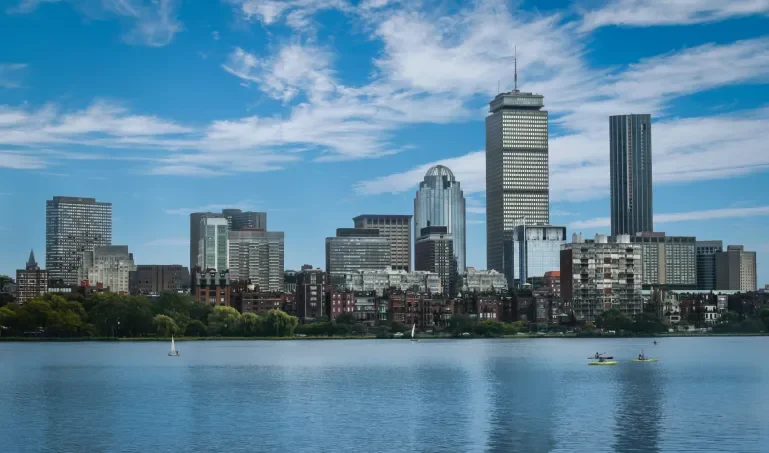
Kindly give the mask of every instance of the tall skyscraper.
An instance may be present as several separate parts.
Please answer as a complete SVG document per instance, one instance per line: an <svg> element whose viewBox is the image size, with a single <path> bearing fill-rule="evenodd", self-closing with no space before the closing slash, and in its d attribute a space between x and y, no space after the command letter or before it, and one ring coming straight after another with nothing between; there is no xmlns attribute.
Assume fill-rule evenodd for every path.
<svg viewBox="0 0 769 453"><path fill-rule="evenodd" d="M258 285L261 291L282 291L284 287L284 232L268 232L261 230L230 231L228 235L229 243L229 258L230 280L235 281L251 281L254 285Z"/></svg>
<svg viewBox="0 0 769 453"><path fill-rule="evenodd" d="M93 251L95 247L111 245L112 233L112 203L98 202L93 198L68 197L56 196L46 202L46 266L49 273L49 278L56 280L62 279L66 285L74 285L78 283L78 274L82 261L84 252Z"/></svg>
<svg viewBox="0 0 769 453"><path fill-rule="evenodd" d="M199 245L203 234L201 228L201 219L208 217L213 218L223 218L227 220L228 227L229 231L238 231L244 229L256 229L267 230L267 214L264 212L244 212L239 209L223 209L222 213L200 212L190 214L190 270L194 273L194 268L200 266L198 262L199 252Z"/></svg>
<svg viewBox="0 0 769 453"><path fill-rule="evenodd" d="M375 229L351 228L338 228L336 237L326 238L326 272L333 278L333 274L341 274L363 270L383 270L390 266L390 247L388 238L379 236L379 230Z"/></svg>
<svg viewBox="0 0 769 453"><path fill-rule="evenodd" d="M490 103L489 114L486 118L486 189L487 267L501 272L505 269L503 244L506 234L520 224L549 224L549 163L548 112L544 110L543 96L517 90L517 71L515 90L498 94Z"/></svg>
<svg viewBox="0 0 769 453"><path fill-rule="evenodd" d="M456 287L458 279L455 254L453 252L453 236L447 232L447 227L443 226L427 226L421 230L420 235L417 239L415 247L415 269L418 271L426 271L438 274L441 280L443 294L451 296L455 295L457 291Z"/></svg>
<svg viewBox="0 0 769 453"><path fill-rule="evenodd" d="M623 234L634 235L638 232L653 232L652 181L652 158L651 117L648 113L610 116L610 155L611 231L612 236Z"/></svg>
<svg viewBox="0 0 769 453"><path fill-rule="evenodd" d="M728 245L726 252L718 252L715 254L716 272L716 290L737 290L743 292L751 292L757 290L756 252L745 251L743 245Z"/></svg>
<svg viewBox="0 0 769 453"><path fill-rule="evenodd" d="M228 238L229 228L227 219L222 217L209 217L203 216L200 221L201 223L200 228L201 236L199 241L197 265L204 271L211 269L215 269L220 272L226 271L229 267L228 258Z"/></svg>
<svg viewBox="0 0 769 453"><path fill-rule="evenodd" d="M365 214L353 218L355 228L378 229L379 235L388 239L390 243L390 248L391 266L393 270L400 270L411 271L411 251L412 247L411 228L411 215L387 215Z"/></svg>
<svg viewBox="0 0 769 453"><path fill-rule="evenodd" d="M716 289L716 253L723 252L723 242L718 239L713 241L696 241L696 248L697 272L697 289L702 290L712 290Z"/></svg>
<svg viewBox="0 0 769 453"><path fill-rule="evenodd" d="M431 226L446 226L448 234L452 234L453 240L454 253L456 260L458 273L464 273L466 265L466 202L459 183L450 169L441 165L436 165L429 169L419 187L414 202L414 236L415 240L420 237L422 229Z"/></svg>

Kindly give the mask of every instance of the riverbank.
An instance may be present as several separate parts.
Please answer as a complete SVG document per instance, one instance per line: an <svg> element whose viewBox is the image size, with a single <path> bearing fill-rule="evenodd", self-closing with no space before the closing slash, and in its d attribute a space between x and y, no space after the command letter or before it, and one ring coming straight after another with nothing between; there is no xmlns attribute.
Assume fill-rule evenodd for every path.
<svg viewBox="0 0 769 453"><path fill-rule="evenodd" d="M506 335L492 338L517 339L554 338L563 339L567 338L588 339L646 338L699 337L732 337L769 336L765 333L681 333L668 333L653 335L634 335L628 336L612 335L542 334L526 334ZM280 341L305 340L410 340L408 336L395 338L391 337L379 337L368 335L366 336L342 336L260 337L224 337L220 336L214 337L174 337L175 341ZM70 337L0 337L0 342L140 342L170 342L171 337ZM418 336L419 340L470 339L487 338L478 336Z"/></svg>

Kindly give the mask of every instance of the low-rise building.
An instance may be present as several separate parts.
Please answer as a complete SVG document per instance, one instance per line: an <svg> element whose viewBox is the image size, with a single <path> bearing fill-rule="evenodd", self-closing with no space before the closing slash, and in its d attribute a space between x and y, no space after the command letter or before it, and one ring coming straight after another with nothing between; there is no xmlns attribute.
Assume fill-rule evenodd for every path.
<svg viewBox="0 0 769 453"><path fill-rule="evenodd" d="M744 292L751 292L757 290L756 252L745 251L743 245L729 245L726 252L719 252L715 253L716 274L716 290L738 290Z"/></svg>
<svg viewBox="0 0 769 453"><path fill-rule="evenodd" d="M343 291L329 291L327 295L328 316L330 321L335 321L339 316L346 315L354 318L355 310L355 295L353 292Z"/></svg>
<svg viewBox="0 0 769 453"><path fill-rule="evenodd" d="M545 273L543 280L543 288L547 290L549 294L555 297L561 297L560 271L549 271Z"/></svg>
<svg viewBox="0 0 769 453"><path fill-rule="evenodd" d="M29 258L24 269L16 270L16 302L22 304L36 297L40 296L46 292L48 286L49 274L47 270L41 270L35 259L33 251L30 251Z"/></svg>
<svg viewBox="0 0 769 453"><path fill-rule="evenodd" d="M188 292L190 288L190 273L188 267L176 264L178 265L137 265L135 271L129 272L130 288L130 294L142 294L151 295L160 294L165 292L184 293Z"/></svg>
<svg viewBox="0 0 769 453"><path fill-rule="evenodd" d="M231 306L231 283L228 271L218 271L215 269L209 269L205 271L197 270L194 276L195 299L201 303L205 304Z"/></svg>
<svg viewBox="0 0 769 453"><path fill-rule="evenodd" d="M282 310L286 301L286 294L279 292L242 292L237 295L239 300L239 304L232 303L235 305L239 305L241 313L262 313L267 312L270 310Z"/></svg>
<svg viewBox="0 0 769 453"><path fill-rule="evenodd" d="M334 289L342 291L365 292L375 291L380 296L389 291L411 291L420 293L441 294L443 290L441 278L436 272L420 271L409 272L401 270L393 270L388 268L383 270L364 270L333 274L331 281Z"/></svg>
<svg viewBox="0 0 769 453"><path fill-rule="evenodd" d="M467 267L466 272L462 277L462 293L503 293L507 292L507 280L503 274L495 270L477 270L472 267Z"/></svg>
<svg viewBox="0 0 769 453"><path fill-rule="evenodd" d="M303 266L302 271L297 274L297 288L295 302L295 306L296 316L303 322L311 321L326 315L326 285L327 287L326 273L319 269L314 269L310 266Z"/></svg>

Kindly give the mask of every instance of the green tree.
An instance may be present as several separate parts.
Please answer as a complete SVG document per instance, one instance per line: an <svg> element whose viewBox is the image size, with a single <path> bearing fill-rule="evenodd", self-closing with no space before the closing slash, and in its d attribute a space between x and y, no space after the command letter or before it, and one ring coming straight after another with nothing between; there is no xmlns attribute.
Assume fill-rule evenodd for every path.
<svg viewBox="0 0 769 453"><path fill-rule="evenodd" d="M474 324L472 320L469 316L463 315L458 315L454 314L456 315L452 315L448 322L448 326L453 335L458 336L465 332L472 332Z"/></svg>
<svg viewBox="0 0 769 453"><path fill-rule="evenodd" d="M253 313L244 313L241 318L241 323L243 334L246 336L258 336L262 335L263 329L263 319L257 315Z"/></svg>
<svg viewBox="0 0 769 453"><path fill-rule="evenodd" d="M762 308L759 312L759 319L763 322L764 326L764 332L769 332L769 308Z"/></svg>
<svg viewBox="0 0 769 453"><path fill-rule="evenodd" d="M410 328L404 324L398 321L392 321L390 328L391 332L395 333L400 332L404 332Z"/></svg>
<svg viewBox="0 0 769 453"><path fill-rule="evenodd" d="M487 337L494 337L501 336L504 329L504 325L498 321L494 320L485 320L481 322L476 324L474 330L477 335Z"/></svg>
<svg viewBox="0 0 769 453"><path fill-rule="evenodd" d="M202 337L206 336L206 326L201 321L197 320L193 320L186 326L185 333L186 336L195 337Z"/></svg>
<svg viewBox="0 0 769 453"><path fill-rule="evenodd" d="M159 314L154 317L152 321L157 333L163 336L168 337L177 333L178 333L179 329L175 321L170 316Z"/></svg>
<svg viewBox="0 0 769 453"><path fill-rule="evenodd" d="M221 306L217 306L213 308L213 313L209 315L208 329L210 333L216 335L229 336L236 335L239 333L241 317L240 313L235 309L231 307Z"/></svg>
<svg viewBox="0 0 769 453"><path fill-rule="evenodd" d="M352 325L352 330L353 334L361 336L369 334L368 333L368 328L365 324L359 323Z"/></svg>
<svg viewBox="0 0 769 453"><path fill-rule="evenodd" d="M632 320L630 319L617 309L610 309L603 312L598 316L596 318L596 325L600 328L607 330L632 330Z"/></svg>
<svg viewBox="0 0 769 453"><path fill-rule="evenodd" d="M356 321L352 315L350 314L345 313L337 317L335 321L338 324L355 324Z"/></svg>
<svg viewBox="0 0 769 453"><path fill-rule="evenodd" d="M298 323L298 317L291 316L280 310L273 309L268 311L263 323L265 336L274 336L278 337L289 336L293 336Z"/></svg>

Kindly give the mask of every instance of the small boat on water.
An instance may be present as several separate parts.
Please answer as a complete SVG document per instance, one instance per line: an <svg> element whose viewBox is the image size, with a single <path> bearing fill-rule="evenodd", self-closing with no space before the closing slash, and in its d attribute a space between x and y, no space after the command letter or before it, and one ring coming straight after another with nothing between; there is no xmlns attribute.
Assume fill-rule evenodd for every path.
<svg viewBox="0 0 769 453"><path fill-rule="evenodd" d="M613 358L613 356L601 356L597 357L589 357L586 359L591 360L597 360L602 358L608 360L614 359Z"/></svg>
<svg viewBox="0 0 769 453"><path fill-rule="evenodd" d="M411 341L419 341L419 340L415 338L415 324L413 324L411 334Z"/></svg>
<svg viewBox="0 0 769 453"><path fill-rule="evenodd" d="M595 366L604 366L617 365L616 361L605 360L603 361L590 362L588 365Z"/></svg>
<svg viewBox="0 0 769 453"><path fill-rule="evenodd" d="M658 359L654 358L638 359L637 357L636 359L632 359L631 362L658 362Z"/></svg>
<svg viewBox="0 0 769 453"><path fill-rule="evenodd" d="M169 353L168 351L168 356L180 356L180 353L175 347L174 337L172 335L171 343L171 347Z"/></svg>

